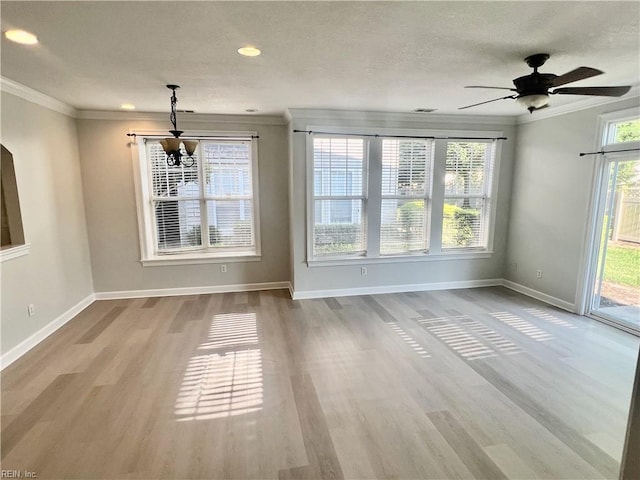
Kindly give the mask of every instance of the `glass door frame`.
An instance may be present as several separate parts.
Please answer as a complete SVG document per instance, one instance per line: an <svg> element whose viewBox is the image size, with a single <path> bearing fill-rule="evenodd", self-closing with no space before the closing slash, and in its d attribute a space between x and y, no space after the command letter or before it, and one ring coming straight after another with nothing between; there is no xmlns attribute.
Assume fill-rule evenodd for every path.
<svg viewBox="0 0 640 480"><path fill-rule="evenodd" d="M598 125L598 139L595 150L612 152L595 156L594 175L592 188L590 216L588 224L582 265L576 298L577 314L589 316L639 336L640 332L617 320L601 313L593 313L594 294L600 271L599 267L600 247L604 216L608 191L610 167L613 162L639 159L640 151L633 152L613 153L614 150L640 148L640 142L612 143L613 138L612 131L615 124L629 120L637 119L639 115L637 107L626 110L600 115Z"/></svg>

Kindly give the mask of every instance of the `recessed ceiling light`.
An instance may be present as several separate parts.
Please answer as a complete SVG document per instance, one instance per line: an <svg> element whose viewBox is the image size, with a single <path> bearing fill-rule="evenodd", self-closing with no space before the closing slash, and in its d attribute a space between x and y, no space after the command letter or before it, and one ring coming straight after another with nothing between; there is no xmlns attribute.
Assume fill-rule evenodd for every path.
<svg viewBox="0 0 640 480"><path fill-rule="evenodd" d="M124 110L135 110L136 106L130 103L123 103L120 108Z"/></svg>
<svg viewBox="0 0 640 480"><path fill-rule="evenodd" d="M24 30L16 29L12 29L5 32L5 37L10 40L14 42L26 45L33 45L38 43L37 37L33 34Z"/></svg>
<svg viewBox="0 0 640 480"><path fill-rule="evenodd" d="M254 113L258 112L258 109L246 109L245 111L248 113Z"/></svg>
<svg viewBox="0 0 640 480"><path fill-rule="evenodd" d="M237 50L238 53L244 56L253 57L258 56L261 54L261 50L255 47L251 46L244 46L246 47L242 47Z"/></svg>
<svg viewBox="0 0 640 480"><path fill-rule="evenodd" d="M416 113L431 113L436 111L438 109L432 108L418 108L413 111Z"/></svg>

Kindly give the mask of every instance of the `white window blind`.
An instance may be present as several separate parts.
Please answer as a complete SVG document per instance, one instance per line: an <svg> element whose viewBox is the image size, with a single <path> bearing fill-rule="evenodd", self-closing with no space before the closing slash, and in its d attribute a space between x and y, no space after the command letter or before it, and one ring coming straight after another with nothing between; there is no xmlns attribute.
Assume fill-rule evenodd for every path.
<svg viewBox="0 0 640 480"><path fill-rule="evenodd" d="M313 256L328 256L340 254L362 254L366 249L366 238L364 213L366 200L364 184L365 178L365 142L363 138L330 137L313 137Z"/></svg>
<svg viewBox="0 0 640 480"><path fill-rule="evenodd" d="M382 143L382 181L380 226L380 255L408 253L427 250L428 217L431 183L433 140L383 138Z"/></svg>
<svg viewBox="0 0 640 480"><path fill-rule="evenodd" d="M152 209L156 255L204 252L225 255L256 253L256 216L254 210L252 140L200 140L195 154L196 162L192 167L167 165L164 152L158 142L149 140L146 145L151 184L150 208Z"/></svg>
<svg viewBox="0 0 640 480"><path fill-rule="evenodd" d="M491 142L462 142L448 141L447 146L444 203L442 233L442 249L479 248L486 248L487 244L488 211L495 152L495 145Z"/></svg>

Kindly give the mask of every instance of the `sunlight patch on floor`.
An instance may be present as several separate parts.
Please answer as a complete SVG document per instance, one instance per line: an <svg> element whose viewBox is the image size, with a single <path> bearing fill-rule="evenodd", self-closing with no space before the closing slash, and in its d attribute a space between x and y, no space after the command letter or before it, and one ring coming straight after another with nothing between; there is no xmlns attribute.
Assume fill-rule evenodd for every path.
<svg viewBox="0 0 640 480"><path fill-rule="evenodd" d="M175 413L179 421L201 420L222 418L260 411L263 403L263 387L262 354L260 348L255 313L215 314L206 340L197 350L208 350L212 352L196 355L190 359L175 403Z"/></svg>
<svg viewBox="0 0 640 480"><path fill-rule="evenodd" d="M566 328L574 329L578 328L574 325L553 315L536 308L525 308L524 311L533 316L540 319L565 327Z"/></svg>
<svg viewBox="0 0 640 480"><path fill-rule="evenodd" d="M537 327L531 323L514 314L507 312L496 312L488 314L496 319L522 333L537 341L547 341L554 338L552 335Z"/></svg>
<svg viewBox="0 0 640 480"><path fill-rule="evenodd" d="M415 339L408 334L405 330L398 326L396 322L389 322L388 324L393 331L406 343L411 347L414 352L418 354L422 358L430 358L431 356Z"/></svg>
<svg viewBox="0 0 640 480"><path fill-rule="evenodd" d="M492 348L484 343L476 334L467 330L458 323L469 318L468 316L462 315L463 316L441 317L418 320L418 322L455 352L467 360L474 360L488 358L496 356L496 351Z"/></svg>

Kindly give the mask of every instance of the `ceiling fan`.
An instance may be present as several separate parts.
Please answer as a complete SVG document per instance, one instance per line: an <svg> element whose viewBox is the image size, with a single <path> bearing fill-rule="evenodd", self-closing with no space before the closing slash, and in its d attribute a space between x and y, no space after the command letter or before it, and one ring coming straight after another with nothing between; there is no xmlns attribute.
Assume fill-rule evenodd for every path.
<svg viewBox="0 0 640 480"><path fill-rule="evenodd" d="M563 85L599 75L605 72L589 67L579 67L571 71L559 76L552 74L538 72L538 68L542 66L551 55L545 53L541 53L528 56L524 61L533 69L533 73L514 79L513 83L516 88L477 86L468 86L464 88L480 88L510 90L517 93L510 95L458 108L464 109L505 99L515 99L517 103L523 106L531 113L536 110L548 107L549 103L549 95L561 94L568 95L582 95L616 97L622 96L630 90L631 86L581 87L571 87L555 88Z"/></svg>

